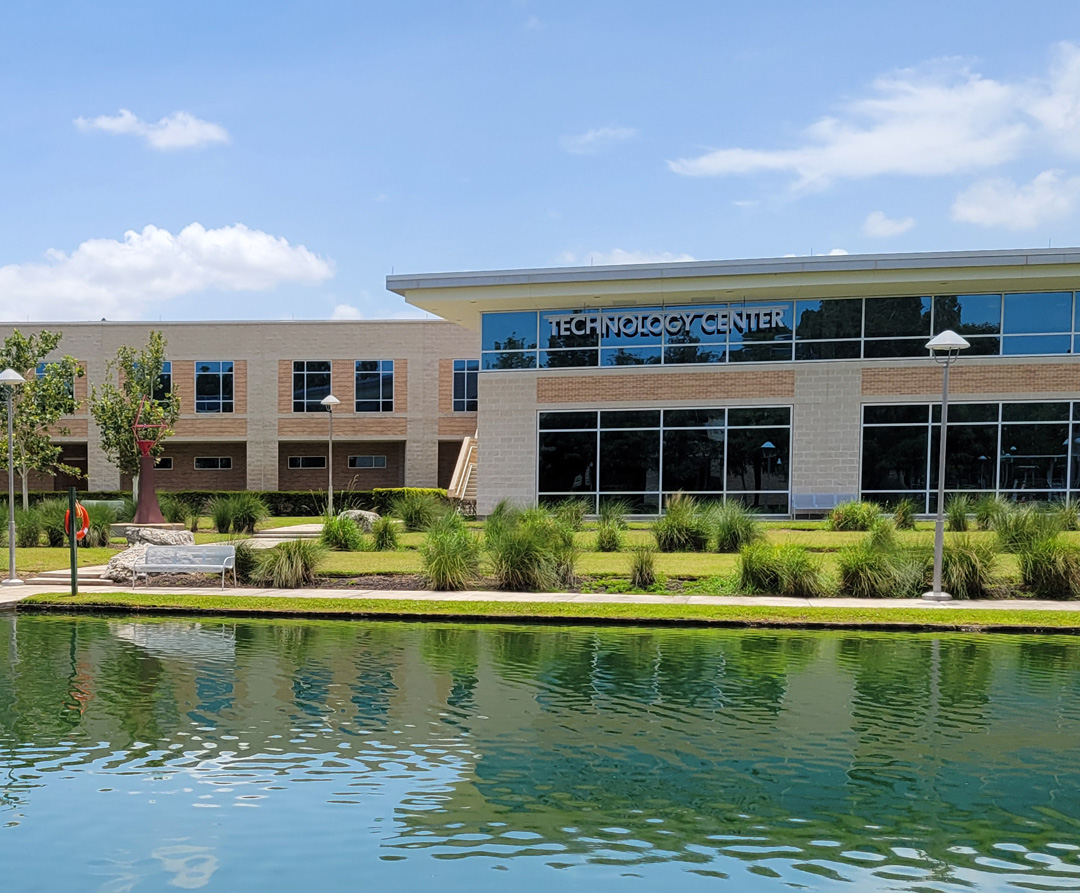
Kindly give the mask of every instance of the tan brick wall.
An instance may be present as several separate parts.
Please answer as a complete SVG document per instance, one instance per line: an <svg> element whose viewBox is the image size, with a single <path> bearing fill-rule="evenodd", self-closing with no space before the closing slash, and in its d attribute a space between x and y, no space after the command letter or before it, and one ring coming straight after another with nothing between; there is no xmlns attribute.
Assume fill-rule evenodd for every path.
<svg viewBox="0 0 1080 893"><path fill-rule="evenodd" d="M861 369L857 364L800 364L797 373L792 419L791 488L794 502L806 504L808 500L800 500L799 496L826 495L843 498L854 498L859 490L861 401L860 397Z"/></svg>
<svg viewBox="0 0 1080 893"><path fill-rule="evenodd" d="M677 401L721 400L751 398L762 400L794 397L796 376L792 369L761 369L753 371L637 372L633 374L618 373L583 375L538 376L536 380L536 402L542 404L583 403Z"/></svg>
<svg viewBox="0 0 1080 893"><path fill-rule="evenodd" d="M515 372L489 372L480 375L478 398L485 411L481 415L478 443L478 461L477 510L482 515L488 514L501 499L508 499L520 505L529 505L535 502L537 384L532 375Z"/></svg>
<svg viewBox="0 0 1080 893"><path fill-rule="evenodd" d="M950 369L950 392L957 394L1034 394L1080 392L1080 363L1035 363L1013 364L989 363L974 365L969 362L961 362ZM867 396L934 396L940 394L942 387L942 371L939 366L921 365L866 368L862 370L862 395Z"/></svg>
<svg viewBox="0 0 1080 893"><path fill-rule="evenodd" d="M182 414L195 413L194 364L194 360L171 360L173 394L179 399Z"/></svg>
<svg viewBox="0 0 1080 893"><path fill-rule="evenodd" d="M89 425L89 420L85 418L73 417L65 417L58 426L50 431L53 437L64 438L77 438L85 440L88 435ZM61 434L57 433L58 429L67 429L68 434Z"/></svg>
<svg viewBox="0 0 1080 893"><path fill-rule="evenodd" d="M440 415L449 415L453 413L453 363L455 358L444 358L439 360L438 367L438 408Z"/></svg>
<svg viewBox="0 0 1080 893"><path fill-rule="evenodd" d="M89 412L88 407L88 389L89 379L87 373L87 362L78 359L79 366L84 372L84 376L75 378L73 384L73 395L78 404L78 409L74 415L84 417L88 416Z"/></svg>
<svg viewBox="0 0 1080 893"><path fill-rule="evenodd" d="M176 436L187 438L247 437L247 420L243 418L236 418L234 414L215 414L203 414L188 418L184 417L178 420L173 429Z"/></svg>
<svg viewBox="0 0 1080 893"><path fill-rule="evenodd" d="M334 449L334 490L366 490L375 487L392 487L401 486L403 481L405 446L403 442L371 441L338 441L335 436ZM325 490L328 482L328 469L288 469L289 456L328 456L328 445L324 442L286 442L279 445L279 490ZM350 455L385 455L387 460L386 469L349 469L347 460Z"/></svg>
<svg viewBox="0 0 1080 893"><path fill-rule="evenodd" d="M247 360L233 360L234 368L234 414L247 414L247 389L248 385L247 366Z"/></svg>
<svg viewBox="0 0 1080 893"><path fill-rule="evenodd" d="M278 360L278 412L282 414L292 412L292 360Z"/></svg>
<svg viewBox="0 0 1080 893"><path fill-rule="evenodd" d="M334 432L335 440L339 437L388 437L405 436L407 432L407 420L383 414L363 413L342 417L335 411L334 418ZM329 434L329 415L322 413L297 414L289 418L278 419L278 437L283 438L327 438Z"/></svg>
<svg viewBox="0 0 1080 893"><path fill-rule="evenodd" d="M477 413L463 413L448 417L440 417L438 424L438 433L440 437L455 436L465 437L474 435L477 429Z"/></svg>

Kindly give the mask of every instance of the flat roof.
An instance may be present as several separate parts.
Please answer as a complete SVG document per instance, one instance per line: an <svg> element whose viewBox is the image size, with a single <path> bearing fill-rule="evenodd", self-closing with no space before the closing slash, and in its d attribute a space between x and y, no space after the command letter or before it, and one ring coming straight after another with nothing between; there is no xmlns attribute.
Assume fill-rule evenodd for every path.
<svg viewBox="0 0 1080 893"><path fill-rule="evenodd" d="M850 255L831 255L767 258L390 275L385 286L415 306L471 328L478 328L480 311L593 307L663 301L668 303L749 298L875 296L911 293L951 293L982 288L1004 291L1037 288L1080 288L1080 247Z"/></svg>

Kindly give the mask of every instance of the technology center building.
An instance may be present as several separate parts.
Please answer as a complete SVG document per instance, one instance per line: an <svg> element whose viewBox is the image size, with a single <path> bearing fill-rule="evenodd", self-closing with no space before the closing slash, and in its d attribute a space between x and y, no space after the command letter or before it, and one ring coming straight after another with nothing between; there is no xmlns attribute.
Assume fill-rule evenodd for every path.
<svg viewBox="0 0 1080 893"><path fill-rule="evenodd" d="M925 346L933 335L950 328L970 342L951 372L946 485L948 492L993 493L1023 501L1080 498L1080 266L1080 248L796 258L390 276L386 286L410 303L479 334L477 509L485 515L503 498L524 504L582 497L592 506L609 499L628 500L639 514L655 514L671 494L681 491L705 499L736 499L769 515L818 514L841 501L859 498L887 503L910 498L921 512L935 511L942 375Z"/></svg>

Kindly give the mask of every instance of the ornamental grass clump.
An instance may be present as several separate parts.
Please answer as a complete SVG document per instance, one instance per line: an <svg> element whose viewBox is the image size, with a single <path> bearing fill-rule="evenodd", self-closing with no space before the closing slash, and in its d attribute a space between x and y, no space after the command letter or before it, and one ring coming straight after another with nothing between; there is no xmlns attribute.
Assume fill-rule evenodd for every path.
<svg viewBox="0 0 1080 893"><path fill-rule="evenodd" d="M708 514L702 510L697 501L692 497L679 493L668 499L663 515L653 524L653 533L659 552L703 552L708 546L711 531Z"/></svg>
<svg viewBox="0 0 1080 893"><path fill-rule="evenodd" d="M755 544L743 548L740 553L739 576L739 589L749 594L766 594L802 598L814 598L826 595L828 590L819 560L804 547L792 544L777 546Z"/></svg>
<svg viewBox="0 0 1080 893"><path fill-rule="evenodd" d="M973 541L969 536L954 537L944 547L942 565L942 588L956 599L978 599L990 597L994 583L994 574L998 556L991 544ZM927 588L932 587L932 556L928 564Z"/></svg>
<svg viewBox="0 0 1080 893"><path fill-rule="evenodd" d="M347 517L328 517L324 519L319 541L327 548L332 551L351 552L363 551L364 546L364 539L357 524L351 519Z"/></svg>
<svg viewBox="0 0 1080 893"><path fill-rule="evenodd" d="M966 532L968 528L968 516L972 509L972 503L968 496L961 494L952 496L946 501L944 514L946 529L952 532Z"/></svg>
<svg viewBox="0 0 1080 893"><path fill-rule="evenodd" d="M840 549L837 555L837 565L840 589L843 595L856 598L883 598L900 597L902 593L898 584L897 556L893 551L876 548L866 542Z"/></svg>
<svg viewBox="0 0 1080 893"><path fill-rule="evenodd" d="M764 536L761 523L756 517L754 512L735 500L728 500L715 509L711 514L717 552L731 553L737 552L745 546L761 540Z"/></svg>
<svg viewBox="0 0 1080 893"><path fill-rule="evenodd" d="M618 552L622 550L624 538L622 530L614 522L602 520L598 523L595 547L597 552Z"/></svg>
<svg viewBox="0 0 1080 893"><path fill-rule="evenodd" d="M894 506L894 521L896 529L901 530L914 530L916 517L916 505L913 500L906 498L901 500Z"/></svg>
<svg viewBox="0 0 1080 893"><path fill-rule="evenodd" d="M628 526L626 518L632 513L634 507L632 503L624 499L601 498L598 514L598 523L603 524L609 524L620 530L625 530Z"/></svg>
<svg viewBox="0 0 1080 893"><path fill-rule="evenodd" d="M464 589L478 575L481 549L480 542L457 513L448 512L432 523L425 540L420 546L425 582L432 590L451 591Z"/></svg>
<svg viewBox="0 0 1080 893"><path fill-rule="evenodd" d="M656 585L658 579L655 567L655 551L651 546L641 545L631 550L629 574L631 587L642 590L650 589Z"/></svg>
<svg viewBox="0 0 1080 893"><path fill-rule="evenodd" d="M1020 553L1037 543L1057 536L1062 530L1062 519L1057 515L1041 510L1037 503L1036 504L1012 505L1009 510L996 519L993 528L1001 551Z"/></svg>
<svg viewBox="0 0 1080 893"><path fill-rule="evenodd" d="M1080 545L1066 541L1059 537L1050 537L1027 545L1018 555L1018 559L1022 581L1034 597L1046 599L1074 599L1080 597Z"/></svg>
<svg viewBox="0 0 1080 893"><path fill-rule="evenodd" d="M592 510L591 502L578 498L569 498L558 502L551 512L557 521L575 532L582 529L587 514Z"/></svg>
<svg viewBox="0 0 1080 893"><path fill-rule="evenodd" d="M244 534L254 534L257 525L269 517L269 510L265 501L258 494L247 492L238 492L230 497L232 504L232 530L237 533Z"/></svg>
<svg viewBox="0 0 1080 893"><path fill-rule="evenodd" d="M256 557L252 577L254 583L274 588L290 589L313 585L316 580L317 570L327 551L317 540L294 540L281 543L269 549L261 550Z"/></svg>
<svg viewBox="0 0 1080 893"><path fill-rule="evenodd" d="M393 501L390 513L403 521L407 532L423 532L428 530L432 523L446 511L446 505L437 495L428 492L413 490L408 490Z"/></svg>
<svg viewBox="0 0 1080 893"><path fill-rule="evenodd" d="M111 538L111 528L117 521L116 511L108 505L100 504L91 504L86 507L90 520L89 529L85 538L81 541L81 545L89 547L104 547L109 545Z"/></svg>
<svg viewBox="0 0 1080 893"><path fill-rule="evenodd" d="M974 502L973 511L976 524L979 530L987 531L996 529L1002 517L1009 514L1014 509L1014 504L999 496L993 495L987 495L979 498Z"/></svg>
<svg viewBox="0 0 1080 893"><path fill-rule="evenodd" d="M67 499L54 498L45 500L25 511L16 509L16 544L20 546L29 545L37 545L43 534L48 547L61 547L67 544L67 536L65 532L65 516L68 509Z"/></svg>
<svg viewBox="0 0 1080 893"><path fill-rule="evenodd" d="M867 531L881 515L881 507L876 503L853 501L848 501L837 505L831 510L827 519L827 529L835 531Z"/></svg>
<svg viewBox="0 0 1080 893"><path fill-rule="evenodd" d="M374 551L395 551L398 547L398 524L396 520L386 517L381 517L372 523L371 530L373 547Z"/></svg>
<svg viewBox="0 0 1080 893"><path fill-rule="evenodd" d="M217 496L209 501L206 508L206 512L210 517L215 531L222 534L227 534L232 530L234 514L234 502L230 496Z"/></svg>
<svg viewBox="0 0 1080 893"><path fill-rule="evenodd" d="M556 522L545 509L520 510L505 502L500 503L486 521L484 546L488 554L493 575L499 588L510 591L545 591L553 589L561 578L556 553Z"/></svg>
<svg viewBox="0 0 1080 893"><path fill-rule="evenodd" d="M40 543L43 530L41 517L37 506L26 509L16 508L15 513L15 545L20 548L37 547ZM62 537L63 531L63 516L61 515L59 531Z"/></svg>
<svg viewBox="0 0 1080 893"><path fill-rule="evenodd" d="M1073 501L1053 502L1047 510L1058 522L1063 531L1075 531L1080 530L1080 503Z"/></svg>
<svg viewBox="0 0 1080 893"><path fill-rule="evenodd" d="M171 493L160 493L158 496L158 503L162 516L167 523L174 524L186 522L187 514L187 505L181 500Z"/></svg>

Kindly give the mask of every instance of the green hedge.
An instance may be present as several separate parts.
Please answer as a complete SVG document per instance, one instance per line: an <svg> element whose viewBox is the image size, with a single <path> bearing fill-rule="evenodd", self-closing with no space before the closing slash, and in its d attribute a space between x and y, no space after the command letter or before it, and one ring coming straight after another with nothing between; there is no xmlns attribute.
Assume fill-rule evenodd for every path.
<svg viewBox="0 0 1080 893"><path fill-rule="evenodd" d="M334 506L336 513L348 509L360 509L386 514L397 497L410 492L430 493L445 499L446 490L431 488L378 488L371 490L334 490ZM318 516L326 510L326 491L309 491L252 491L264 499L272 516ZM201 490L171 491L158 490L160 494L166 492L194 507L201 508L214 497L230 495L238 491ZM113 491L84 491L79 493L79 500L110 500L131 498L131 492ZM29 494L30 501L35 504L43 500L66 496L66 491L37 491Z"/></svg>

